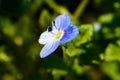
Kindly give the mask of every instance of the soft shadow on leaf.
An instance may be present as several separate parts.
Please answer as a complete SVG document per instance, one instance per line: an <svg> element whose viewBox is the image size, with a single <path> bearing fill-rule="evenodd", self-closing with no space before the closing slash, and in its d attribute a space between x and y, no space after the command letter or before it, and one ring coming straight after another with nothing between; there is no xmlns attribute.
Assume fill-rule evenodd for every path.
<svg viewBox="0 0 120 80"><path fill-rule="evenodd" d="M93 45L94 44L90 45L90 46L86 48L86 52L85 53L80 55L79 58L79 64L82 65L86 65L95 64L99 64L101 60L100 58L100 54L102 51L99 46Z"/></svg>
<svg viewBox="0 0 120 80"><path fill-rule="evenodd" d="M52 69L66 69L66 65L65 64L61 58L53 55L51 55L41 60L41 66L45 67L43 68Z"/></svg>

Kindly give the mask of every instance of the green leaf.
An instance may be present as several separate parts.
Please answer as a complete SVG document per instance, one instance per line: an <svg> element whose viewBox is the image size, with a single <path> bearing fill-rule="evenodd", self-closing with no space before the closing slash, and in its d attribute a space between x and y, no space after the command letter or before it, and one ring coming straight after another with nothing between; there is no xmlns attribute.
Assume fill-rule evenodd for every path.
<svg viewBox="0 0 120 80"><path fill-rule="evenodd" d="M105 51L105 60L107 61L111 61L116 60L120 61L120 47L117 46L113 44L109 44Z"/></svg>
<svg viewBox="0 0 120 80"><path fill-rule="evenodd" d="M61 80L59 79L63 76L66 76L68 72L66 70L58 69L54 69L51 71L53 76L54 80Z"/></svg>
<svg viewBox="0 0 120 80"><path fill-rule="evenodd" d="M115 38L115 35L112 28L111 30L110 27L106 27L106 26L102 28L102 31L104 38L108 39L112 39Z"/></svg>
<svg viewBox="0 0 120 80"><path fill-rule="evenodd" d="M44 9L44 11L43 9L39 17L39 24L44 27L45 26L47 26L53 23L51 22L52 20L51 16L48 11L49 10Z"/></svg>
<svg viewBox="0 0 120 80"><path fill-rule="evenodd" d="M66 50L63 46L63 49L68 56L71 57L77 56L80 55L80 54L85 52L85 50L81 49L75 47L74 43L70 42L72 43L68 43L67 46L68 46Z"/></svg>
<svg viewBox="0 0 120 80"><path fill-rule="evenodd" d="M11 19L6 18L1 20L0 21L0 27L5 35L7 35L11 37L14 37L16 32L16 25L15 24L11 24L13 23L9 20Z"/></svg>
<svg viewBox="0 0 120 80"><path fill-rule="evenodd" d="M116 42L116 43L120 48L120 40L119 38Z"/></svg>
<svg viewBox="0 0 120 80"><path fill-rule="evenodd" d="M83 73L84 72L83 69L84 68L79 65L79 59L77 58L74 59L74 63L72 67L72 68L76 73L77 74L79 75Z"/></svg>
<svg viewBox="0 0 120 80"><path fill-rule="evenodd" d="M12 58L6 54L5 49L5 47L4 46L0 46L0 62L8 62L8 63L12 61Z"/></svg>
<svg viewBox="0 0 120 80"><path fill-rule="evenodd" d="M80 45L88 42L91 41L93 34L94 31L93 26L92 24L83 24L85 25L81 25L80 28L80 33L74 41L77 42L75 44L76 46L80 46Z"/></svg>
<svg viewBox="0 0 120 80"><path fill-rule="evenodd" d="M115 28L115 35L116 37L120 37L120 27L116 27L118 28Z"/></svg>
<svg viewBox="0 0 120 80"><path fill-rule="evenodd" d="M112 62L104 62L101 64L101 68L104 74L108 74L107 75L111 77L109 78L113 78L110 80L120 80L119 66L119 63L115 61L110 61Z"/></svg>
<svg viewBox="0 0 120 80"><path fill-rule="evenodd" d="M107 13L109 14L104 14L99 17L98 20L100 23L111 23L114 17L114 14L112 13Z"/></svg>

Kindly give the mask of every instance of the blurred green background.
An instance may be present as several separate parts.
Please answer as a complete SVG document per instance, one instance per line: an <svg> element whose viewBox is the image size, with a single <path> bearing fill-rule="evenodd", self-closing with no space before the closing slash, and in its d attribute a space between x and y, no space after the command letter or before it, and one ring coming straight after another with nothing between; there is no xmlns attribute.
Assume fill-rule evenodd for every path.
<svg viewBox="0 0 120 80"><path fill-rule="evenodd" d="M0 80L120 80L120 0L0 0ZM47 57L43 59L39 58L39 53L43 46L38 43L38 40L41 33L47 29L47 27L52 25L52 21L57 16L61 14L69 14L71 17L71 23L72 23L78 26L80 32L78 36L73 40L65 44L60 46L54 53Z"/></svg>

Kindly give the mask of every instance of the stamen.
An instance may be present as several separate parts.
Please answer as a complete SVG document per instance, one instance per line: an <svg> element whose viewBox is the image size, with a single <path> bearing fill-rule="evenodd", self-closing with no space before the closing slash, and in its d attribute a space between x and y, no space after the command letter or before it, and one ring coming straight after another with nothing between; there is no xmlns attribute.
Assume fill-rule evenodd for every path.
<svg viewBox="0 0 120 80"><path fill-rule="evenodd" d="M56 40L60 40L63 36L64 35L64 31L62 30L58 30L57 34L54 36Z"/></svg>
<svg viewBox="0 0 120 80"><path fill-rule="evenodd" d="M55 21L53 21L53 27L54 25L57 30L56 24L55 26Z"/></svg>
<svg viewBox="0 0 120 80"><path fill-rule="evenodd" d="M48 32L51 32L52 31L52 27L50 25L48 28Z"/></svg>

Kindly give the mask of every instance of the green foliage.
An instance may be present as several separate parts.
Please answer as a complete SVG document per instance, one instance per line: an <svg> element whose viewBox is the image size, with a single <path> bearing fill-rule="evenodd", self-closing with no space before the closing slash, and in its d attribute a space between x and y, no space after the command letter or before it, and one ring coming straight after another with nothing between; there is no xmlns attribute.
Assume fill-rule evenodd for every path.
<svg viewBox="0 0 120 80"><path fill-rule="evenodd" d="M114 15L115 14L110 13L109 14L105 14L100 16L98 20L100 23L111 23L113 19Z"/></svg>
<svg viewBox="0 0 120 80"><path fill-rule="evenodd" d="M81 0L83 1L75 0L77 1L71 0L70 1L64 0L0 0L0 80L120 80L120 0ZM71 16L71 20L79 29L79 33L77 37L73 40L61 46L54 52L49 56L43 59L39 58L39 53L43 46L38 43L39 36L47 27L52 25L52 21L58 14L68 14ZM97 26L99 29L95 32ZM95 22L99 25L94 25Z"/></svg>
<svg viewBox="0 0 120 80"><path fill-rule="evenodd" d="M90 41L92 40L93 32L94 32L93 25L91 24L83 24L85 25L81 25L80 28L80 33L76 39L76 46L80 46L80 45Z"/></svg>
<svg viewBox="0 0 120 80"><path fill-rule="evenodd" d="M87 25L81 25L79 29L80 30L79 34L74 40L67 44L68 48L67 46L67 49L63 48L63 52L64 50L65 52L68 56L72 57L82 54L80 53L85 53L85 50L81 48L79 48L81 45L86 43L92 40L93 32L93 25L89 24L85 24Z"/></svg>
<svg viewBox="0 0 120 80"><path fill-rule="evenodd" d="M120 61L120 56L119 58L120 54L120 47L113 44L109 44L106 49L105 52L105 60L108 61L112 61L116 60Z"/></svg>
<svg viewBox="0 0 120 80"><path fill-rule="evenodd" d="M103 62L102 67L101 67L104 72L105 73L110 76L111 79L112 77L112 80L119 80L120 78L119 74L120 76L119 69L119 62L111 61L113 62Z"/></svg>
<svg viewBox="0 0 120 80"><path fill-rule="evenodd" d="M43 9L43 10L40 15L39 18L39 24L42 26L47 26L51 25L51 23L52 19L50 14L49 13L46 9ZM46 22L48 23L50 24L46 24Z"/></svg>

